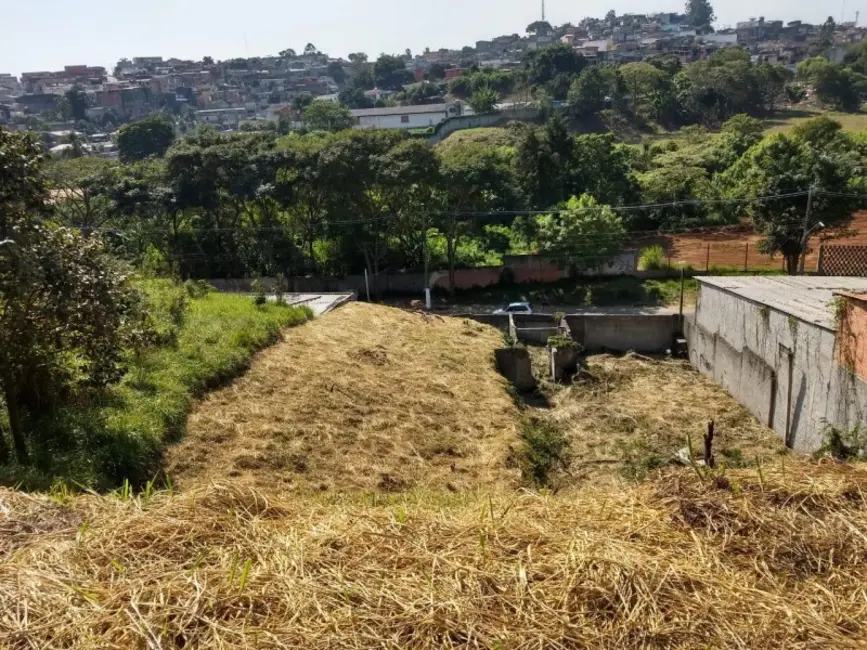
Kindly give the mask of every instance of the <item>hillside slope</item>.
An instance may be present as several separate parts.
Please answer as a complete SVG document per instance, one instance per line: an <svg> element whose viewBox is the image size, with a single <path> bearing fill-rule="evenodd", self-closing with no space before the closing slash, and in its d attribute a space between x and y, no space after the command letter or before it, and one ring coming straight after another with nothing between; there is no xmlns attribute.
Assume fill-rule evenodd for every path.
<svg viewBox="0 0 867 650"><path fill-rule="evenodd" d="M185 441L172 452L168 471L185 486L200 479L246 477L261 485L280 484L287 489L376 489L391 491L417 486L457 489L516 482L517 472L504 466L510 444L515 442L519 414L492 363L493 350L503 342L499 332L474 322L430 316L353 302L308 325L286 332L284 341L262 353L244 377L205 399L191 416Z"/></svg>

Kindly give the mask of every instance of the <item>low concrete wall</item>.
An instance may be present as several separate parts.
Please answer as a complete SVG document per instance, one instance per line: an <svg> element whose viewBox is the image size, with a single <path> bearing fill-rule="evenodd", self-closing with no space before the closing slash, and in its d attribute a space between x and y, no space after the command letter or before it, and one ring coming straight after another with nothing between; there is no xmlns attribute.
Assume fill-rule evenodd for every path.
<svg viewBox="0 0 867 650"><path fill-rule="evenodd" d="M530 392L536 388L537 383L532 374L531 364L528 351L524 348L504 348L495 350L495 358L498 371L521 392Z"/></svg>
<svg viewBox="0 0 867 650"><path fill-rule="evenodd" d="M522 343L527 343L535 345L547 345L548 339L561 333L560 327L543 327L515 328L515 336L517 340Z"/></svg>
<svg viewBox="0 0 867 650"><path fill-rule="evenodd" d="M565 319L573 339L589 352L620 352L633 351L647 353L663 353L672 348L675 336L680 329L679 316L674 314L583 314L579 315L567 315Z"/></svg>
<svg viewBox="0 0 867 650"><path fill-rule="evenodd" d="M506 333L509 333L510 323L509 314L457 314L456 317L470 319L480 323L492 326Z"/></svg>

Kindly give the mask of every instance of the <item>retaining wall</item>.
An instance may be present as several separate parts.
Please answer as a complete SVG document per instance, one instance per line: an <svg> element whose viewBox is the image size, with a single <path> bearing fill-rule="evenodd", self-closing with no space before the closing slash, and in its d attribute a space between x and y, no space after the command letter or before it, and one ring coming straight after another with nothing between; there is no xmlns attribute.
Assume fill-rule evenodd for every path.
<svg viewBox="0 0 867 650"><path fill-rule="evenodd" d="M645 353L663 353L673 348L674 340L680 329L680 317L675 314L583 314L579 315L567 315L565 319L573 339L589 352L620 352L633 351Z"/></svg>
<svg viewBox="0 0 867 650"><path fill-rule="evenodd" d="M836 361L836 332L821 325L804 321L709 285L702 285L699 308L694 318L686 320L684 329L689 345L690 363L701 372L722 386L762 422L771 427L796 451L811 452L822 446L825 423L846 429L867 423L867 383Z"/></svg>

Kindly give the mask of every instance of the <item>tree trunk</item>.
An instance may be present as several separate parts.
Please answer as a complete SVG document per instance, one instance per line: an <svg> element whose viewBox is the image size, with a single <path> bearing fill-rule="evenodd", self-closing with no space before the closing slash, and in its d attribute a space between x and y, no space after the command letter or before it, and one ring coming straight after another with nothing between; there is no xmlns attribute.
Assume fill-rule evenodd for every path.
<svg viewBox="0 0 867 650"><path fill-rule="evenodd" d="M786 271L788 275L797 275L799 267L800 256L799 252L794 254L788 254L784 256L786 267Z"/></svg>
<svg viewBox="0 0 867 650"><path fill-rule="evenodd" d="M10 460L10 449L4 434L2 428L0 428L0 465L6 465Z"/></svg>
<svg viewBox="0 0 867 650"><path fill-rule="evenodd" d="M449 282L449 295L454 298L455 292L455 268L456 246L456 237L454 231L450 231L447 236L447 250Z"/></svg>
<svg viewBox="0 0 867 650"><path fill-rule="evenodd" d="M27 461L28 457L27 449L23 430L23 426L20 407L18 400L17 390L15 388L15 380L10 373L5 373L3 379L3 386L13 443L18 461L23 464Z"/></svg>

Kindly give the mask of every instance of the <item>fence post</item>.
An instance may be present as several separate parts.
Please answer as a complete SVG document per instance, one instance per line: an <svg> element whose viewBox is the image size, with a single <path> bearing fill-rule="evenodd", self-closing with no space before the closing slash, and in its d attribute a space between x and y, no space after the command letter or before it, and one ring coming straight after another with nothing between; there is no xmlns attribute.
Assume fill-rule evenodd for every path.
<svg viewBox="0 0 867 650"><path fill-rule="evenodd" d="M672 267L671 261L672 259L672 248L670 243L667 248L667 265L670 270Z"/></svg>
<svg viewBox="0 0 867 650"><path fill-rule="evenodd" d="M706 272L709 271L710 251L710 243L707 244L706 263Z"/></svg>
<svg viewBox="0 0 867 650"><path fill-rule="evenodd" d="M746 242L745 251L744 272L748 272L748 264L749 246L749 242Z"/></svg>
<svg viewBox="0 0 867 650"><path fill-rule="evenodd" d="M824 245L820 243L818 254L817 269L817 275L824 275L824 254L825 252Z"/></svg>

